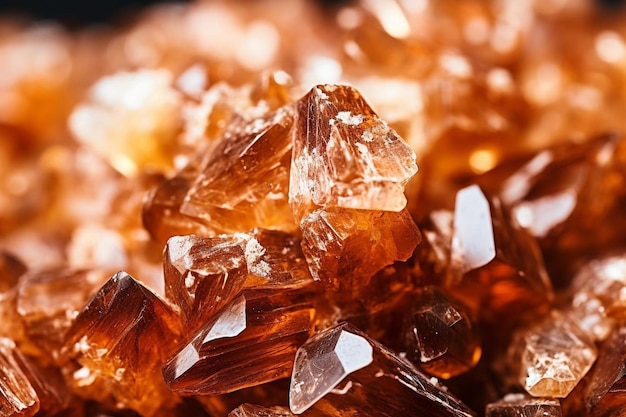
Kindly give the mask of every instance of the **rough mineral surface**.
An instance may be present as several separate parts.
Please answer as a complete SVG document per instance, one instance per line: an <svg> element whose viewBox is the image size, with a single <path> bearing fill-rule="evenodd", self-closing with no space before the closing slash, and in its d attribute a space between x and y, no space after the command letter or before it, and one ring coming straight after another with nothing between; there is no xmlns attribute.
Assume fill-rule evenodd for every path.
<svg viewBox="0 0 626 417"><path fill-rule="evenodd" d="M467 303L473 312L491 321L496 321L506 316L499 315L510 309L519 313L517 319L523 318L525 312L531 311L535 312L548 305L552 298L552 290L550 281L545 271L539 249L534 241L505 210L498 199L488 197L479 186L472 185L457 192L454 215L449 278L448 285L452 287L454 294Z"/></svg>
<svg viewBox="0 0 626 417"><path fill-rule="evenodd" d="M295 415L290 412L288 408L278 407L273 407L269 408L251 404L242 404L230 413L229 413L228 417L292 417Z"/></svg>
<svg viewBox="0 0 626 417"><path fill-rule="evenodd" d="M421 373L407 362L400 359L393 353L352 326L344 323L319 333L305 343L298 351L295 361L290 390L290 408L293 413L299 414L311 409L315 416L327 416L357 414L386 416L409 415L438 416L473 416L473 412L448 393L440 386Z"/></svg>
<svg viewBox="0 0 626 417"><path fill-rule="evenodd" d="M289 200L293 207L296 219L300 219L308 212L312 211L311 206L335 207L370 210L400 211L407 205L403 187L417 171L414 152L371 108L356 89L347 86L333 85L318 85L297 102L297 111L289 195Z"/></svg>
<svg viewBox="0 0 626 417"><path fill-rule="evenodd" d="M29 417L35 415L39 409L40 405L37 395L28 378L23 367L24 360L20 353L16 349L14 342L7 338L0 338L0 415L5 416L20 416Z"/></svg>
<svg viewBox="0 0 626 417"><path fill-rule="evenodd" d="M170 307L150 290L125 272L119 272L109 279L105 285L99 290L79 314L65 338L64 358L80 365L70 377L73 384L84 390L83 395L101 400L103 394L101 390L103 386L113 395L117 403L146 415L154 415L162 405L174 400L160 376L160 366L171 354L180 333L180 324Z"/></svg>
<svg viewBox="0 0 626 417"><path fill-rule="evenodd" d="M562 413L561 406L558 400L546 398L534 398L526 396L522 394L509 394L499 401L487 405L485 415L488 417L535 417L539 416L544 417L562 417Z"/></svg>
<svg viewBox="0 0 626 417"><path fill-rule="evenodd" d="M169 387L175 392L189 394L217 395L287 377L291 371L296 350L311 335L314 315L313 300L316 294L306 283L296 283L292 286L246 289L204 325L183 348L168 361L163 370L163 375Z"/></svg>
<svg viewBox="0 0 626 417"><path fill-rule="evenodd" d="M561 398L566 397L586 374L593 364L597 356L597 350L591 338L581 330L579 326L563 315L555 313L526 332L523 342L523 351L521 359L522 371L520 382L531 395L539 397L554 397Z"/></svg>

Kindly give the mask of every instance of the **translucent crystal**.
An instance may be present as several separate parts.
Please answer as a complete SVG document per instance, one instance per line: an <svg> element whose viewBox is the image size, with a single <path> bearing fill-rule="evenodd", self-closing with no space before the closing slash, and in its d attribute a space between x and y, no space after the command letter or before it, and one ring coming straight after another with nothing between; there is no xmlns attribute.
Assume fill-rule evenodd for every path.
<svg viewBox="0 0 626 417"><path fill-rule="evenodd" d="M144 70L143 71L120 73L104 78L91 88L88 101L75 109L69 121L71 130L80 142L85 143L110 162L117 170L126 175L136 175L141 168L149 167L165 170L171 167L172 163L170 154L180 122L177 114L180 98L175 90L170 87L172 76L167 70Z"/></svg>
<svg viewBox="0 0 626 417"><path fill-rule="evenodd" d="M454 215L449 279L448 283L455 295L462 300L477 314L491 321L501 320L505 311L528 312L536 313L547 307L553 296L551 284L545 271L540 253L535 241L524 231L502 206L498 198L487 196L479 186L473 185L460 190L457 194ZM515 320L524 319L524 314L514 316Z"/></svg>
<svg viewBox="0 0 626 417"><path fill-rule="evenodd" d="M561 406L558 400L546 398L535 398L529 397L523 394L508 394L503 399L496 402L488 404L486 408L486 417L534 417L538 416L547 417L561 417L562 413Z"/></svg>
<svg viewBox="0 0 626 417"><path fill-rule="evenodd" d="M275 407L264 407L252 404L245 403L241 405L234 410L228 414L228 417L290 417L295 416L286 408L277 406Z"/></svg>
<svg viewBox="0 0 626 417"><path fill-rule="evenodd" d="M464 307L448 299L444 294L432 287L428 287L419 291L414 299L405 327L405 345L407 349L407 358L432 375L446 379L465 372L476 364L480 358L481 350L477 329L473 326Z"/></svg>
<svg viewBox="0 0 626 417"><path fill-rule="evenodd" d="M597 354L596 348L592 340L570 319L560 314L555 313L543 321L535 325L525 333L523 351L521 359L522 367L521 383L530 394L537 397L553 397L562 398L567 396L587 373L595 361Z"/></svg>
<svg viewBox="0 0 626 417"><path fill-rule="evenodd" d="M167 362L163 369L163 377L172 391L185 394L217 395L283 378L290 374L296 350L309 336L312 330L314 313L313 302L315 294L310 285L296 282L295 286L279 286L245 290L212 318Z"/></svg>
<svg viewBox="0 0 626 417"><path fill-rule="evenodd" d="M0 413L4 416L20 416L29 417L35 415L39 409L40 405L38 397L27 376L22 368L24 360L11 339L5 338L0 338Z"/></svg>
<svg viewBox="0 0 626 417"><path fill-rule="evenodd" d="M333 85L318 85L298 101L290 182L289 200L294 208L295 217L299 219L312 210L305 208L311 205L371 210L401 211L405 206L404 185L417 171L414 153L388 125L378 117L359 93L353 87Z"/></svg>
<svg viewBox="0 0 626 417"><path fill-rule="evenodd" d="M180 333L180 325L172 310L150 290L125 272L119 272L109 279L77 316L65 339L62 358L80 364L71 376L73 384L87 396L97 399L101 397L103 388L112 394L120 408L131 408L147 416L153 415L162 407L172 404L175 400L165 385L160 375L160 366L171 354Z"/></svg>
<svg viewBox="0 0 626 417"><path fill-rule="evenodd" d="M409 414L428 416L470 416L474 415L470 410L436 383L425 376L390 351L350 325L343 323L319 333L305 343L298 351L291 380L290 397L290 408L293 413L299 414L311 409L315 416L328 416L351 414L390 416Z"/></svg>
<svg viewBox="0 0 626 417"><path fill-rule="evenodd" d="M314 211L305 217L301 223L303 237L302 248L308 262L312 275L330 288L365 286L374 273L397 260L407 260L421 239L420 232L406 209L398 213L392 212L327 208Z"/></svg>
<svg viewBox="0 0 626 417"><path fill-rule="evenodd" d="M289 174L292 147L291 132L293 121L293 111L291 107L286 106L273 113L251 121L236 117L231 120L223 135L205 160L198 176L193 182L180 209L182 213L197 219L211 229L220 232L243 232L255 227L294 230L296 226L291 219L291 211L287 201L288 196Z"/></svg>

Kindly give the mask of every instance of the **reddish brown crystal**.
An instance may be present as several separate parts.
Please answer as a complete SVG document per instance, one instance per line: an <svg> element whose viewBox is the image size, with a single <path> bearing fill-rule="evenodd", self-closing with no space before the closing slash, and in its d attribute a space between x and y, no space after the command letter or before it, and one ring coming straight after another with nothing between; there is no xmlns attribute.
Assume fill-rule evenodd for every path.
<svg viewBox="0 0 626 417"><path fill-rule="evenodd" d="M465 372L476 364L480 358L481 350L477 329L472 323L464 307L447 298L444 294L432 287L428 287L419 291L412 302L412 308L407 315L405 327L405 344L407 352L407 358L427 372L435 376L446 379Z"/></svg>
<svg viewBox="0 0 626 417"><path fill-rule="evenodd" d="M310 409L313 416L360 415L395 416L402 415L441 416L471 416L475 414L435 382L431 380L405 361L349 324L344 323L319 333L305 343L298 351L295 362L290 391L290 410L298 415Z"/></svg>
<svg viewBox="0 0 626 417"><path fill-rule="evenodd" d="M243 232L255 227L272 228L286 230L295 230L295 225L291 219L291 211L287 202L292 143L291 138L291 129L293 122L293 110L289 107L283 107L276 112L251 121L234 117L223 135L205 160L198 176L193 182L181 206L181 213L190 216L206 225L210 229L217 232Z"/></svg>
<svg viewBox="0 0 626 417"><path fill-rule="evenodd" d="M486 196L480 187L474 185L460 190L457 194L454 218L449 279L448 284L454 295L465 302L475 314L490 321L498 321L507 317L505 313L515 311L514 320L526 319L528 314L536 314L546 308L553 297L551 284L545 271L540 253L536 243L517 223L502 206L498 198Z"/></svg>
<svg viewBox="0 0 626 417"><path fill-rule="evenodd" d="M48 271L28 273L20 281L17 299L17 311L24 325L25 331L31 342L44 351L56 356L64 343L65 337L74 320L90 298L107 279L106 273L99 271L63 269L57 269Z"/></svg>
<svg viewBox="0 0 626 417"><path fill-rule="evenodd" d="M149 289L124 272L119 272L112 277L94 296L76 318L65 339L64 358L78 364L78 368L69 377L75 388L88 397L100 399L104 389L113 395L119 408L131 408L147 416L154 415L160 408L172 404L175 400L165 385L160 375L160 366L172 352L180 332L178 320L170 308Z"/></svg>
<svg viewBox="0 0 626 417"><path fill-rule="evenodd" d="M172 391L183 394L217 395L287 377L291 371L296 350L310 335L313 325L315 291L310 280L308 285L304 283L263 288L246 289L205 324L178 353L171 358L163 368L163 377Z"/></svg>
<svg viewBox="0 0 626 417"><path fill-rule="evenodd" d="M34 415L39 409L40 405L38 397L27 376L22 368L24 359L16 348L13 341L7 338L0 338L0 414L3 416L12 416L29 417Z"/></svg>
<svg viewBox="0 0 626 417"><path fill-rule="evenodd" d="M562 413L561 406L558 400L546 398L534 398L526 396L523 394L509 394L499 401L487 405L486 410L486 417L531 417L535 416L550 417L561 417Z"/></svg>
<svg viewBox="0 0 626 417"><path fill-rule="evenodd" d="M331 288L365 286L374 273L397 260L407 260L421 239L420 232L406 209L398 213L392 212L330 208L316 210L305 217L301 223L303 238L302 247L313 276Z"/></svg>

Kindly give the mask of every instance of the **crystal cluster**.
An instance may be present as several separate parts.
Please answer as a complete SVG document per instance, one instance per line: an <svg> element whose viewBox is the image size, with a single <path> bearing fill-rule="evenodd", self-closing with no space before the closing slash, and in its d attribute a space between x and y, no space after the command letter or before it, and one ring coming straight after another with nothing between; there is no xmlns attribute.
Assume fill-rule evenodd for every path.
<svg viewBox="0 0 626 417"><path fill-rule="evenodd" d="M623 416L626 405L626 118L626 14L609 10L620 2L541 0L513 1L402 0L331 2L265 0L254 2L199 2L156 6L115 27L66 31L59 25L4 19L0 22L0 384L0 417L24 416L123 417L450 416Z"/></svg>

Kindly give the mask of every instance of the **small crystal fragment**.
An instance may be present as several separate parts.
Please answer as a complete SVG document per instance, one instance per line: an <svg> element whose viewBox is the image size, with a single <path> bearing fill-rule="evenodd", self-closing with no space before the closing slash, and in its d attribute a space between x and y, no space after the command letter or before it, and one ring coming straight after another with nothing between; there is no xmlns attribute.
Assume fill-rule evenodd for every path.
<svg viewBox="0 0 626 417"><path fill-rule="evenodd" d="M407 362L400 359L390 351L347 323L343 323L319 333L305 343L298 351L291 380L290 395L290 408L293 413L299 414L311 409L315 416L356 415L397 416L402 415L438 416L471 416L475 414L435 382L419 372Z"/></svg>
<svg viewBox="0 0 626 417"><path fill-rule="evenodd" d="M383 121L377 116L358 91L349 86L331 85L318 85L297 102L297 111L289 195L289 200L293 207L296 219L300 219L314 209L310 206L335 207L370 210L401 211L406 205L404 190L405 183L417 172L416 156L409 146Z"/></svg>
<svg viewBox="0 0 626 417"><path fill-rule="evenodd" d="M596 359L597 351L594 342L571 319L561 314L554 313L546 319L530 328L525 334L523 340L523 352L521 357L522 373L520 381L529 394L538 397L552 397L563 398L567 396L587 373Z"/></svg>
<svg viewBox="0 0 626 417"><path fill-rule="evenodd" d="M241 405L234 410L228 414L228 417L291 417L295 416L293 415L288 408L284 407L277 406L273 407L265 407L257 405L247 403Z"/></svg>
<svg viewBox="0 0 626 417"><path fill-rule="evenodd" d="M314 312L313 303L316 293L310 281L302 283L245 289L200 329L182 349L167 362L163 369L163 377L172 391L183 394L217 395L287 377L291 371L296 350L309 336L312 330Z"/></svg>
<svg viewBox="0 0 626 417"><path fill-rule="evenodd" d="M407 316L405 343L407 350L407 358L432 375L446 379L465 372L476 364L480 358L481 349L477 331L473 326L463 306L448 299L443 293L432 287L427 287L418 292L412 303L412 309Z"/></svg>
<svg viewBox="0 0 626 417"><path fill-rule="evenodd" d="M396 261L403 261L408 259L421 239L420 232L407 210L403 210L398 213L394 212L330 208L315 210L302 220L301 225L303 235L302 248L309 264L309 268L314 278L331 288L365 286L373 274Z"/></svg>
<svg viewBox="0 0 626 417"><path fill-rule="evenodd" d="M502 206L498 198L488 198L479 186L472 185L457 192L454 217L449 280L448 285L456 296L467 304L473 312L490 321L499 321L510 311L523 312L513 319L525 319L524 315L528 313L536 314L546 307L552 299L552 291L551 284L545 271L539 249L534 241L517 223Z"/></svg>
<svg viewBox="0 0 626 417"><path fill-rule="evenodd" d="M18 416L29 417L34 415L39 410L40 406L39 400L36 393L22 367L24 360L11 339L5 338L0 338L0 415L5 416Z"/></svg>
<svg viewBox="0 0 626 417"><path fill-rule="evenodd" d="M76 318L66 337L62 358L79 363L79 369L72 375L78 388L84 387L84 395L96 398L102 395L101 386L113 395L119 408L131 408L149 417L166 405L175 401L160 377L160 366L171 354L180 332L178 319L170 308L150 290L125 272L118 272L98 291Z"/></svg>
<svg viewBox="0 0 626 417"><path fill-rule="evenodd" d="M16 287L19 279L26 271L26 266L15 256L6 251L0 250L0 300L2 300L3 295Z"/></svg>
<svg viewBox="0 0 626 417"><path fill-rule="evenodd" d="M65 337L74 320L89 299L107 279L106 274L100 271L63 269L56 269L39 272L26 273L20 281L17 298L17 311L24 324L25 332L32 342L45 351L55 356L64 343Z"/></svg>
<svg viewBox="0 0 626 417"><path fill-rule="evenodd" d="M488 404L486 408L486 417L562 417L562 412L561 406L558 400L546 398L535 398L529 397L523 394L508 394L503 399L496 402Z"/></svg>

